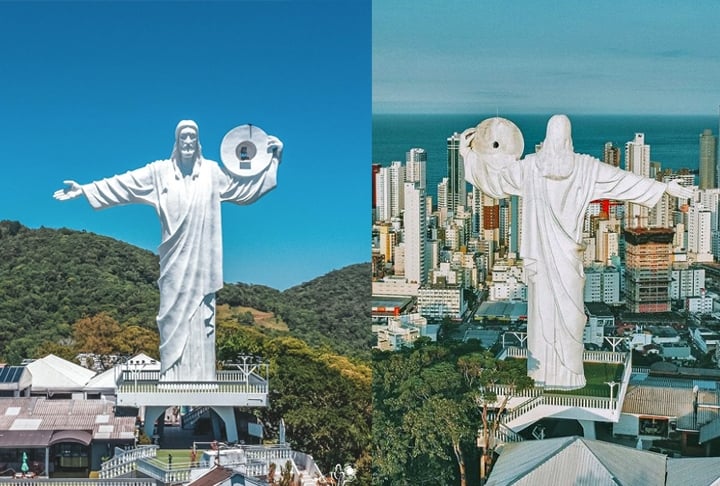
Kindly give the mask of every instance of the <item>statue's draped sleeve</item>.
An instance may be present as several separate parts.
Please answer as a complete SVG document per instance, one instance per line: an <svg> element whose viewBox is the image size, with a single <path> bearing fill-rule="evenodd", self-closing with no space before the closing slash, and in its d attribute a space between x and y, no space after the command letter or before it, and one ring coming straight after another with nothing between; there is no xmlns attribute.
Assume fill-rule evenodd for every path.
<svg viewBox="0 0 720 486"><path fill-rule="evenodd" d="M615 199L634 203L649 207L655 206L658 202L667 188L666 184L602 163L598 162L597 178L593 187L591 200L600 199Z"/></svg>
<svg viewBox="0 0 720 486"><path fill-rule="evenodd" d="M271 190L276 187L277 179L278 160L273 158L268 168L255 176L242 177L231 174L224 167L222 168L220 197L221 201L225 201L243 205L250 204L254 202Z"/></svg>
<svg viewBox="0 0 720 486"><path fill-rule="evenodd" d="M92 182L81 186L83 192L91 206L96 209L119 205L135 203L143 203L157 207L158 199L158 194L151 169L149 165L122 174Z"/></svg>
<svg viewBox="0 0 720 486"><path fill-rule="evenodd" d="M495 155L487 155L479 154L471 149L463 150L463 155L466 181L478 188L485 194L496 199L506 198L512 195L522 195L524 173L521 161L514 159L510 156L501 154Z"/></svg>

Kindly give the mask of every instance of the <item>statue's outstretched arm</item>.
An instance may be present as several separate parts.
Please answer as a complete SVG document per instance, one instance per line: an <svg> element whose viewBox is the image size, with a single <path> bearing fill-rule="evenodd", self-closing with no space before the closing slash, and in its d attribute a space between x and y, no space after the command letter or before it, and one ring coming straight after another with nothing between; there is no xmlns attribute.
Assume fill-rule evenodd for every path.
<svg viewBox="0 0 720 486"><path fill-rule="evenodd" d="M672 196L685 200L693 198L695 192L690 188L683 186L676 180L671 180L667 185L665 192Z"/></svg>
<svg viewBox="0 0 720 486"><path fill-rule="evenodd" d="M73 199L78 197L83 194L82 189L80 184L73 180L64 180L63 182L66 186L65 188L55 191L53 195L54 198L61 201Z"/></svg>

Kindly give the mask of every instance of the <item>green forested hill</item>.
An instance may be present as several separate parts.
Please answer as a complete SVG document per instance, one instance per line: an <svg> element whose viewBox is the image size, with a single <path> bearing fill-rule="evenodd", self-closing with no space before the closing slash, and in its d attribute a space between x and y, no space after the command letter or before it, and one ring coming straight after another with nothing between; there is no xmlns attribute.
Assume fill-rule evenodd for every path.
<svg viewBox="0 0 720 486"><path fill-rule="evenodd" d="M218 303L227 303L234 306L246 306L278 314L288 326L291 334L315 346L325 346L337 352L357 357L369 358L372 341L370 321L371 276L369 264L354 264L281 292L266 287L237 284L227 285L218 295Z"/></svg>
<svg viewBox="0 0 720 486"><path fill-rule="evenodd" d="M106 312L123 324L154 327L159 295L156 283L158 276L158 259L152 253L115 240L90 233L42 228L33 231L16 222L2 221L0 225L0 356L12 363L32 355L38 344L44 341L62 342L71 338L71 325L80 318Z"/></svg>
<svg viewBox="0 0 720 486"><path fill-rule="evenodd" d="M66 344L73 341L73 326L79 319L91 317L104 311L124 328L134 326L154 330L159 297L156 281L159 272L157 255L120 241L90 233L64 229L29 229L15 221L0 221L0 359L13 363L37 354L37 347L45 342ZM228 284L218 293L218 303L255 308L274 313L287 324L290 334L304 340L312 346L325 346L334 351L365 358L369 356L371 338L370 323L370 264L357 264L333 272L283 292L265 286L241 284Z"/></svg>
<svg viewBox="0 0 720 486"><path fill-rule="evenodd" d="M270 363L270 408L258 411L270 438L277 438L277 427L281 417L285 421L289 440L293 447L312 455L326 472L336 464L353 463L360 472L359 484L370 484L370 419L371 407L370 370L370 264L358 264L344 268L283 292L263 286L230 283L218 294L217 358L222 362L233 361L241 354L260 355ZM159 297L156 281L158 277L158 257L152 253L110 238L66 229L28 229L17 222L0 221L0 360L18 364L24 357L40 357L52 353L71 360L80 352L90 352L101 356L128 355L141 351L157 357L158 343L155 320ZM261 313L271 325L260 325L254 318Z"/></svg>

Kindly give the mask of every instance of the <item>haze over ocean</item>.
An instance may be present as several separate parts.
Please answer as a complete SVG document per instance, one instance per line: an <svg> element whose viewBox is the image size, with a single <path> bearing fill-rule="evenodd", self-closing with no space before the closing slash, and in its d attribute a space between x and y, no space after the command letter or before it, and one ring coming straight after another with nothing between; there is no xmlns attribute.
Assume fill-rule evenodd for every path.
<svg viewBox="0 0 720 486"><path fill-rule="evenodd" d="M577 153L584 153L602 159L604 144L610 141L620 148L623 168L625 143L634 139L635 133L644 133L646 143L650 145L650 161L660 162L663 168L678 169L682 168L697 169L699 161L699 135L708 127L716 136L718 132L718 118L714 116L606 115L569 115L572 124L574 149ZM453 134L474 126L484 119L496 115L492 114L477 115L401 114L374 114L373 118L372 135L373 139L372 162L387 166L393 161L405 161L405 154L410 148L417 147L424 148L428 153L427 174L427 190L436 203L437 184L447 175L447 138ZM525 143L525 154L532 153L535 145L544 139L547 121L551 115L501 115L513 121L522 131Z"/></svg>

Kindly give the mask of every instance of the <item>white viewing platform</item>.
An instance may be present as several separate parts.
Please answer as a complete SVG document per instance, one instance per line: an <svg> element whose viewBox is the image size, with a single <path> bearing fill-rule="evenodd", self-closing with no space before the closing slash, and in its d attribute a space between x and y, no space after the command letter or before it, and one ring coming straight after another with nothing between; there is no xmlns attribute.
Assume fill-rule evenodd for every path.
<svg viewBox="0 0 720 486"><path fill-rule="evenodd" d="M584 351L583 360L586 365L586 376L588 364L598 363L621 368L620 377L616 382L614 378L599 383L588 383L585 388L568 392L560 392L537 387L524 390L516 390L511 386L496 385L492 387L498 398L496 405L508 398L507 408L500 419L500 426L497 439L501 442L510 442L523 440L516 434L542 418L570 419L577 420L583 428L586 437L595 439L594 422L618 422L632 372L631 353L626 353L607 351ZM516 358L527 359L527 348L511 347L503 349L498 359Z"/></svg>
<svg viewBox="0 0 720 486"><path fill-rule="evenodd" d="M173 406L179 404L190 406L225 406L248 407L266 407L268 403L268 381L254 372L248 373L236 370L228 371L217 371L216 381L206 382L185 382L181 381L161 382L159 371L148 371L122 370L116 381L117 405L133 407L148 406Z"/></svg>
<svg viewBox="0 0 720 486"><path fill-rule="evenodd" d="M207 407L213 409L225 424L228 442L236 442L238 438L237 424L234 411L236 407L268 407L268 387L269 364L256 357L248 356L240 356L241 363L226 363L225 366L231 366L235 369L216 371L215 381L162 381L159 363L149 358L131 360L116 367L115 377L116 389L116 406L144 409L144 431L148 438L155 435L154 423L167 408L177 406L188 406L192 408ZM157 428L162 429L162 424Z"/></svg>
<svg viewBox="0 0 720 486"><path fill-rule="evenodd" d="M117 406L138 407L167 407L181 405L193 407L207 406L214 407L268 407L268 381L269 365L256 357L240 356L241 363L225 363L234 369L216 371L216 379L212 381L171 381L161 380L160 367L159 363L146 357L128 361L115 368L116 402Z"/></svg>

